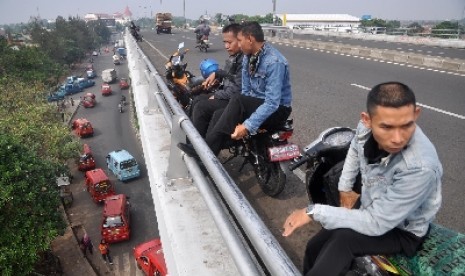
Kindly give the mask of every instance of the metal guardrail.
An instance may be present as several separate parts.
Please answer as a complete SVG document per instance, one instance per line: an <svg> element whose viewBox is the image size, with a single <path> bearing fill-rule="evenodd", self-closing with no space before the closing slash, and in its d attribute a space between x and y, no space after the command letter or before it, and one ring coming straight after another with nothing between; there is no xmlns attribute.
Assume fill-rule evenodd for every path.
<svg viewBox="0 0 465 276"><path fill-rule="evenodd" d="M246 235L260 259L264 264L267 271L273 275L302 275L292 262L240 190L236 184L210 149L191 122L147 57L132 38L128 39L131 45L127 45L136 48L140 58L146 65L148 69L145 74L149 82L155 81L159 89L155 94L158 106L161 110L167 123L171 130L171 147L167 174L167 178L171 180L182 178L188 178L190 174L204 199L227 246L241 275L259 275L264 273L257 263L254 257L246 247L231 221L228 215L202 171L194 159L182 154L176 146L180 142L185 142L187 136L197 152L201 161L209 173L211 178Z"/></svg>

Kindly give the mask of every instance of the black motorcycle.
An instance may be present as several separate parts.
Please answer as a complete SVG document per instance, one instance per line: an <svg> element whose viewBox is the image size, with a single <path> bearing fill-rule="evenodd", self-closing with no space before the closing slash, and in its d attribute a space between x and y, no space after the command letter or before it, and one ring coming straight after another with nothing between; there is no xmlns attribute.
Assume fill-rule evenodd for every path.
<svg viewBox="0 0 465 276"><path fill-rule="evenodd" d="M241 171L246 164L251 164L254 170L255 175L261 188L265 194L273 197L279 195L284 189L289 171L288 166L290 161L301 154L297 145L287 141L293 135L293 119L288 119L284 125L275 130L266 130L262 129L255 135L251 136L247 136L241 140L233 142L228 148L232 156L222 163L226 163L234 158L240 156L244 158L242 165L239 171Z"/></svg>
<svg viewBox="0 0 465 276"><path fill-rule="evenodd" d="M170 90L181 106L186 110L188 110L192 102L192 97L199 94L203 91L200 86L203 80L202 78L198 78L194 76L191 72L187 70L187 63L184 62L184 58L189 49L183 50L184 46L183 42L179 44L178 48L169 58L165 65L165 77L167 81L167 85Z"/></svg>
<svg viewBox="0 0 465 276"><path fill-rule="evenodd" d="M342 171L342 167L351 141L355 134L354 129L343 127L333 127L322 132L317 139L304 148L303 155L293 161L289 167L291 171L306 163L305 176L305 182L307 190L307 194L311 202L321 204L328 204L334 206L339 206L339 193L337 189L337 185L334 185L334 180L339 177Z"/></svg>
<svg viewBox="0 0 465 276"><path fill-rule="evenodd" d="M205 52L206 53L210 47L209 44L208 36L205 35L201 37L197 37L197 45L195 47L199 49L201 52Z"/></svg>

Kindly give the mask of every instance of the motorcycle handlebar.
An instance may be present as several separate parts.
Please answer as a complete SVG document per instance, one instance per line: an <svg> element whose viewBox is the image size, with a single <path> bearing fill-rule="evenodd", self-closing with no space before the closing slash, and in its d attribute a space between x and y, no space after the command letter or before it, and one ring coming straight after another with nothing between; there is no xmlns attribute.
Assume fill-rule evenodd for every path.
<svg viewBox="0 0 465 276"><path fill-rule="evenodd" d="M289 170L292 171L299 167L303 164L310 160L310 157L306 155L305 155L303 156L302 156L298 159L295 161L291 162L289 166Z"/></svg>

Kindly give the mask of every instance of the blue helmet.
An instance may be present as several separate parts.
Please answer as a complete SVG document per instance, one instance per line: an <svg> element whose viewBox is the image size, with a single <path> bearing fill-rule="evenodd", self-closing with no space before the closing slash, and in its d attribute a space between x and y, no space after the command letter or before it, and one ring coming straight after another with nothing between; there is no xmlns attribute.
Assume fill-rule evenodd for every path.
<svg viewBox="0 0 465 276"><path fill-rule="evenodd" d="M200 63L200 70L203 77L203 78L207 78L211 73L215 72L219 69L219 65L217 61L213 59L209 58L205 59Z"/></svg>

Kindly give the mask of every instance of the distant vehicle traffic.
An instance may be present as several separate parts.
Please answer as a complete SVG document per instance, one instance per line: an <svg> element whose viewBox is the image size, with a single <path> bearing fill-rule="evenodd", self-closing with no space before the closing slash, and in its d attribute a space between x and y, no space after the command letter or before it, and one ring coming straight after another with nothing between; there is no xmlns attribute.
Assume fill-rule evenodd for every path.
<svg viewBox="0 0 465 276"><path fill-rule="evenodd" d="M130 236L130 205L127 197L123 194L120 194L108 197L107 197L104 204L103 217L101 227L101 236L106 242L111 243L127 240L129 240Z"/></svg>
<svg viewBox="0 0 465 276"><path fill-rule="evenodd" d="M112 94L112 90L110 85L107 83L103 83L101 87L101 91L103 96L108 96Z"/></svg>
<svg viewBox="0 0 465 276"><path fill-rule="evenodd" d="M86 171L90 170L95 169L96 166L90 146L88 144L84 144L83 147L83 153L80 155L78 165L78 170L81 171Z"/></svg>
<svg viewBox="0 0 465 276"><path fill-rule="evenodd" d="M84 89L90 87L94 86L95 85L95 81L94 81L90 79L83 78L79 78L78 77L77 82L80 88Z"/></svg>
<svg viewBox="0 0 465 276"><path fill-rule="evenodd" d="M155 19L156 26L156 30L157 34L163 33L170 34L171 34L172 22L172 14L170 13L157 13Z"/></svg>
<svg viewBox="0 0 465 276"><path fill-rule="evenodd" d="M122 149L120 150L113 151L108 154L106 158L107 166L120 181L125 181L130 179L140 177L140 171L139 166L136 160L128 151Z"/></svg>
<svg viewBox="0 0 465 276"><path fill-rule="evenodd" d="M127 79L125 78L121 78L119 82L119 86L121 90L126 89L130 88L129 87L129 84Z"/></svg>
<svg viewBox="0 0 465 276"><path fill-rule="evenodd" d="M94 202L97 203L101 202L110 196L115 195L114 187L105 173L100 167L96 169L86 171L85 176L85 183L86 189L90 194Z"/></svg>
<svg viewBox="0 0 465 276"><path fill-rule="evenodd" d="M116 81L117 76L116 71L115 69L107 69L102 71L102 78L103 82L110 83L114 83L112 82Z"/></svg>
<svg viewBox="0 0 465 276"><path fill-rule="evenodd" d="M90 108L95 106L96 102L95 98L95 94L89 92L85 94L82 99L82 103L81 104L86 108Z"/></svg>
<svg viewBox="0 0 465 276"><path fill-rule="evenodd" d="M93 136L94 132L92 125L87 119L83 118L79 118L79 119L74 120L72 124L72 128L79 137L86 137Z"/></svg>

